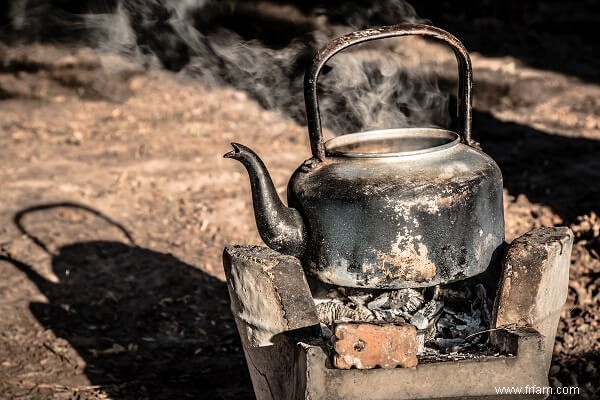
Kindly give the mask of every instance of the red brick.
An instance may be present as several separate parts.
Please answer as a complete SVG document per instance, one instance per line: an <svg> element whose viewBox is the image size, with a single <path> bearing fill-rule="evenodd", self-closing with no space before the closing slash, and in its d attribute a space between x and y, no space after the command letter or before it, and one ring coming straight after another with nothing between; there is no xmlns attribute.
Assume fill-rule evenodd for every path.
<svg viewBox="0 0 600 400"><path fill-rule="evenodd" d="M417 359L416 355L418 346L415 327L409 324L382 324L360 323L339 323L334 328L335 339L334 348L335 353L333 363L336 368L347 369L354 367L358 369L369 369L377 367L386 368L392 368L401 367L408 368L417 366Z"/></svg>

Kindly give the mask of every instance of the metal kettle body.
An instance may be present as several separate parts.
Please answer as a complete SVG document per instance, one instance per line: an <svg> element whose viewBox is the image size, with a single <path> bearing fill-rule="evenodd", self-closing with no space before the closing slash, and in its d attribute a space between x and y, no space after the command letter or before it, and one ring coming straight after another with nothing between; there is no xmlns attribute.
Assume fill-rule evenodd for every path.
<svg viewBox="0 0 600 400"><path fill-rule="evenodd" d="M300 167L290 180L288 199L290 205L300 210L309 232L304 258L306 271L323 281L341 286L375 288L395 288L429 286L459 280L483 272L490 263L494 252L503 242L502 181L500 170L492 159L481 151L460 142L455 132L431 129L397 129L359 134L357 149L336 155L335 148L345 147L337 143L354 139L348 135L329 141L331 155L325 163L310 163L310 167ZM416 137L421 144L429 144L426 149L389 153L355 153L360 147L382 141L399 144Z"/></svg>
<svg viewBox="0 0 600 400"><path fill-rule="evenodd" d="M256 220L263 240L273 249L302 258L306 272L322 281L340 286L384 289L433 286L467 278L485 272L504 240L504 227L502 197L502 176L497 164L470 140L472 73L468 53L457 39L443 30L429 26L406 24L352 33L331 42L316 55L305 77L305 96L311 145L313 156L296 170L288 185L288 208L278 199L265 166L250 149L238 144L225 156L240 160L246 167L250 176ZM316 83L321 69L332 56L350 46L371 40L412 34L423 35L439 39L449 44L456 54L460 72L458 101L459 134L442 129L420 128L379 130L339 136L325 143L323 139L316 90Z"/></svg>

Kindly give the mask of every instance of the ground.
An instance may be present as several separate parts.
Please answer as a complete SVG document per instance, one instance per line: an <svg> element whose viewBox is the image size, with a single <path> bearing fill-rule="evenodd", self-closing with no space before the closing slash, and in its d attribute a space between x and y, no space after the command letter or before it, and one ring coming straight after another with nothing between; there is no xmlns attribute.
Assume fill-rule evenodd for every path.
<svg viewBox="0 0 600 400"><path fill-rule="evenodd" d="M309 153L306 129L279 110L265 110L245 92L226 87L212 87L181 74L143 69L115 55L98 56L90 49L69 50L59 46L33 45L0 49L5 62L17 59L36 67L0 73L0 255L0 397L42 399L175 399L250 399L253 395L230 309L221 263L221 251L226 244L261 243L255 229L247 177L239 164L222 158L231 141L239 141L256 150L266 163L281 195L292 171ZM600 87L593 82L526 65L511 56L493 57L474 52L475 94L474 138L498 161L505 179L506 236L508 241L536 226L569 225L576 233L568 298L559 328L550 378L552 386L579 386L582 399L600 398L600 305L598 288L600 283ZM424 55L451 88L454 82L451 56Z"/></svg>

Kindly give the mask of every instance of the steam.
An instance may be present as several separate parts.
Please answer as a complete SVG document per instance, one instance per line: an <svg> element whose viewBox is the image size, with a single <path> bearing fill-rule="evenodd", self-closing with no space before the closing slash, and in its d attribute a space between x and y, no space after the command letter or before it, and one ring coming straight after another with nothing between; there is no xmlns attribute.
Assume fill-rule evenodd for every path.
<svg viewBox="0 0 600 400"><path fill-rule="evenodd" d="M448 97L440 91L431 77L404 66L402 57L394 51L379 48L375 50L364 50L339 55L330 62L333 70L323 79L322 86L325 95L321 107L325 126L337 134L377 129L404 127L428 127L445 126L449 124L448 111Z"/></svg>
<svg viewBox="0 0 600 400"><path fill-rule="evenodd" d="M314 52L332 38L351 31L371 26L421 21L409 4L401 0L349 1L330 7L290 3L286 5L265 2L204 0L115 0L111 2L96 0L86 2L76 10L53 9L50 2L15 0L10 8L9 16L13 33L26 34L33 40L48 38L66 38L94 46L100 51L121 53L148 67L162 67L195 77L211 85L229 85L246 92L265 108L278 110L305 124L303 93L303 74ZM379 45L348 50L338 55L329 63L320 80L321 111L324 127L337 134L373 129L415 126L447 126L448 98L428 75L405 65L396 47Z"/></svg>

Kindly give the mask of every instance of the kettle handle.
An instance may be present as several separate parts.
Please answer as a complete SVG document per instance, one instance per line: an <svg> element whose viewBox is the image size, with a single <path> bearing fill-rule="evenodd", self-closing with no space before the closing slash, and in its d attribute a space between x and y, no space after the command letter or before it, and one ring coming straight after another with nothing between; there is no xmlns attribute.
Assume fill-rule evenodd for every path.
<svg viewBox="0 0 600 400"><path fill-rule="evenodd" d="M443 41L451 47L456 57L459 69L457 112L459 124L458 130L462 135L463 142L471 145L472 97L472 85L473 77L471 61L468 52L462 43L453 35L439 28L421 24L400 24L391 26L386 26L374 29L368 29L354 32L335 39L322 48L314 57L310 68L306 71L304 79L304 93L307 115L307 121L312 154L316 159L323 160L326 155L320 115L317 91L317 83L321 70L328 60L341 51L357 44L374 40L400 36L417 35L431 37Z"/></svg>

